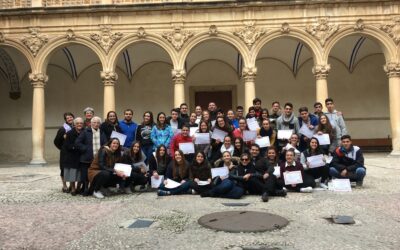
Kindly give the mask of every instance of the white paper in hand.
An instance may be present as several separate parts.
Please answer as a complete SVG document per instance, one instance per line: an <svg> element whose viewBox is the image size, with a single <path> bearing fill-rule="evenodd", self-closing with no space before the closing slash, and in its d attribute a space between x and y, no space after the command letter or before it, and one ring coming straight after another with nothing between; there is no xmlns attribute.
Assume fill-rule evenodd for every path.
<svg viewBox="0 0 400 250"><path fill-rule="evenodd" d="M314 134L314 130L313 129L309 129L307 125L303 124L299 131L299 133L307 137L308 138L312 138Z"/></svg>
<svg viewBox="0 0 400 250"><path fill-rule="evenodd" d="M278 130L278 136L277 134L278 139L282 139L282 140L286 139L290 139L291 135L293 134L293 130Z"/></svg>
<svg viewBox="0 0 400 250"><path fill-rule="evenodd" d="M259 145L261 149L262 148L269 147L270 145L270 141L268 136L264 136L266 137L257 138L255 141L255 144Z"/></svg>
<svg viewBox="0 0 400 250"><path fill-rule="evenodd" d="M185 143L179 143L179 148L184 154L188 154L195 153L194 144L192 142L189 142Z"/></svg>
<svg viewBox="0 0 400 250"><path fill-rule="evenodd" d="M198 129L198 127L190 127L190 136L193 136L196 132Z"/></svg>
<svg viewBox="0 0 400 250"><path fill-rule="evenodd" d="M326 165L326 163L324 161L324 156L325 155L321 154L319 155L318 155L307 157L307 161L309 164L309 168L316 168L321 167Z"/></svg>
<svg viewBox="0 0 400 250"><path fill-rule="evenodd" d="M181 184L173 180L169 179L167 179L167 184L164 186L169 189L173 189L180 186Z"/></svg>
<svg viewBox="0 0 400 250"><path fill-rule="evenodd" d="M112 131L110 138L116 138L120 141L120 145L124 145L126 140L127 136L121 133L114 131Z"/></svg>
<svg viewBox="0 0 400 250"><path fill-rule="evenodd" d="M246 130L244 131L243 132L243 141L245 142L252 141L256 140L257 136L257 132L256 131Z"/></svg>
<svg viewBox="0 0 400 250"><path fill-rule="evenodd" d="M209 185L209 182L207 181L199 181L196 183L200 186L204 186Z"/></svg>
<svg viewBox="0 0 400 250"><path fill-rule="evenodd" d="M280 166L275 166L274 168L274 172L273 173L276 177L280 177Z"/></svg>
<svg viewBox="0 0 400 250"><path fill-rule="evenodd" d="M120 171L124 173L125 176L129 177L131 174L132 169L131 165L119 163L116 163L114 167L114 168L116 171Z"/></svg>
<svg viewBox="0 0 400 250"><path fill-rule="evenodd" d="M229 175L229 169L226 167L220 167L218 168L211 168L212 179L213 178L214 178L218 176L223 177L225 177Z"/></svg>
<svg viewBox="0 0 400 250"><path fill-rule="evenodd" d="M159 188L159 187L164 179L164 176L163 175L159 175L159 177L157 180L153 175L151 178L151 187L154 188Z"/></svg>
<svg viewBox="0 0 400 250"><path fill-rule="evenodd" d="M282 174L284 174L284 178L285 184L286 185L298 184L303 183L302 174L301 176L301 171L297 170L298 171L287 171Z"/></svg>
<svg viewBox="0 0 400 250"><path fill-rule="evenodd" d="M254 131L258 131L256 130L260 128L258 123L256 119L257 118L250 118L248 119L247 120L247 125L249 129L249 130Z"/></svg>
<svg viewBox="0 0 400 250"><path fill-rule="evenodd" d="M318 140L320 145L330 145L330 139L329 134L324 134L320 135L316 134L313 136L316 137Z"/></svg>
<svg viewBox="0 0 400 250"><path fill-rule="evenodd" d="M224 141L225 136L228 134L228 133L219 129L215 128L212 133L211 139L212 138L216 140L220 140L221 142Z"/></svg>
<svg viewBox="0 0 400 250"><path fill-rule="evenodd" d="M196 145L205 144L210 144L210 134L208 133L195 133L195 143Z"/></svg>

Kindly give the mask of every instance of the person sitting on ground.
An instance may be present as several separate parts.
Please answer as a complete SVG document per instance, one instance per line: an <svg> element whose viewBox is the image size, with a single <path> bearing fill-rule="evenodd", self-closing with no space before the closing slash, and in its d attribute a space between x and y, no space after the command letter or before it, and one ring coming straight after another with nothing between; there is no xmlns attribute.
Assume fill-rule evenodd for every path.
<svg viewBox="0 0 400 250"><path fill-rule="evenodd" d="M196 193L201 195L201 194L210 190L211 188L211 168L207 160L206 159L204 152L200 151L199 151L195 153L195 155L194 159L189 169L189 176L191 180L191 187Z"/></svg>
<svg viewBox="0 0 400 250"><path fill-rule="evenodd" d="M130 188L124 188L123 191L128 194L132 193L131 191L135 189L135 186L142 186L140 190L142 190L146 187L143 186L148 182L148 176L147 169L145 161L146 161L146 157L141 148L141 145L139 141L134 141L131 146L129 150L126 150L123 154L122 163L131 165L132 169L130 177ZM126 183L121 182L119 186L127 187Z"/></svg>
<svg viewBox="0 0 400 250"><path fill-rule="evenodd" d="M347 178L351 181L356 181L357 186L361 187L363 185L363 181L366 174L366 168L364 164L364 159L363 154L360 148L352 144L352 140L350 135L343 135L341 139L342 146L338 147L334 152L332 161L330 165L330 175L334 178Z"/></svg>
<svg viewBox="0 0 400 250"><path fill-rule="evenodd" d="M171 162L171 158L167 153L167 149L164 145L160 145L156 150L151 156L149 162L149 171L151 175L152 176L157 179L158 179L160 175L165 176L166 174L167 167L170 163Z"/></svg>
<svg viewBox="0 0 400 250"><path fill-rule="evenodd" d="M159 187L157 194L159 196L177 195L184 194L193 193L190 189L191 185L191 182L189 178L189 163L185 160L183 152L181 150L177 150L174 155L174 159L170 163L167 168L166 177ZM172 188L168 188L168 179L179 183L180 185L177 187Z"/></svg>

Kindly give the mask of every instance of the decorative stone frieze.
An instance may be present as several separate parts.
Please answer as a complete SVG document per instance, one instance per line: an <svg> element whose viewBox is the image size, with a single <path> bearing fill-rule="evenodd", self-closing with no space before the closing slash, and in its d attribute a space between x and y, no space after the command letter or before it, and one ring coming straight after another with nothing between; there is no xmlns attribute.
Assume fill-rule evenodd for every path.
<svg viewBox="0 0 400 250"><path fill-rule="evenodd" d="M21 40L24 45L30 50L34 57L35 57L40 50L48 41L47 35L40 35L39 33L39 29L37 28L29 28L30 35L28 36L23 37Z"/></svg>
<svg viewBox="0 0 400 250"><path fill-rule="evenodd" d="M312 68L312 72L318 81L319 78L320 79L326 79L328 76L329 72L331 68L330 64L325 64L327 65L316 65Z"/></svg>
<svg viewBox="0 0 400 250"><path fill-rule="evenodd" d="M400 17L395 17L392 24L386 24L381 26L380 29L384 31L392 38L396 45L399 45L400 43Z"/></svg>
<svg viewBox="0 0 400 250"><path fill-rule="evenodd" d="M284 23L283 23L280 30L282 34L286 34L290 33L290 27L288 23L286 22Z"/></svg>
<svg viewBox="0 0 400 250"><path fill-rule="evenodd" d="M146 36L147 35L144 28L143 27L139 27L137 32L136 35L139 39L144 39Z"/></svg>
<svg viewBox="0 0 400 250"><path fill-rule="evenodd" d="M172 80L173 80L175 84L184 83L184 82L186 78L186 71L183 69L173 69L171 72Z"/></svg>
<svg viewBox="0 0 400 250"><path fill-rule="evenodd" d="M43 88L47 82L48 80L48 76L46 74L40 73L30 73L29 75L29 79L33 87Z"/></svg>
<svg viewBox="0 0 400 250"><path fill-rule="evenodd" d="M317 24L310 25L306 27L306 31L317 39L320 43L322 47L324 47L326 43L326 42L334 33L338 31L339 27L338 25L329 25L328 23L328 19L324 18L320 18L322 19L319 19Z"/></svg>
<svg viewBox="0 0 400 250"><path fill-rule="evenodd" d="M102 34L95 34L97 33L90 34L90 38L99 44L107 54L116 42L120 40L123 37L123 33L119 32L113 33L111 31L111 25L100 25L101 33Z"/></svg>
<svg viewBox="0 0 400 250"><path fill-rule="evenodd" d="M254 22L249 23L245 24L245 27L241 29L234 32L232 33L237 36L242 40L243 40L249 49L251 49L251 48L256 41L263 35L267 32L266 31L262 29L257 29L255 26Z"/></svg>
<svg viewBox="0 0 400 250"><path fill-rule="evenodd" d="M194 33L190 31L182 30L181 27L175 27L173 30L173 31L163 33L162 36L164 38L172 44L177 51L179 51L187 40L194 35Z"/></svg>
<svg viewBox="0 0 400 250"><path fill-rule="evenodd" d="M242 78L246 81L254 81L256 77L257 73L257 68L255 67L244 67L242 71Z"/></svg>
<svg viewBox="0 0 400 250"><path fill-rule="evenodd" d="M218 30L216 25L211 25L209 28L209 35L212 36L217 36L218 34Z"/></svg>
<svg viewBox="0 0 400 250"><path fill-rule="evenodd" d="M391 62L384 65L384 70L389 78L392 77L400 77L400 63L395 63Z"/></svg>
<svg viewBox="0 0 400 250"><path fill-rule="evenodd" d="M5 41L5 36L3 32L0 32L0 43L4 43Z"/></svg>
<svg viewBox="0 0 400 250"><path fill-rule="evenodd" d="M106 71L108 72L102 71L101 70L100 75L104 85L107 86L114 86L116 82L118 79L118 74L115 72L114 72Z"/></svg>
<svg viewBox="0 0 400 250"><path fill-rule="evenodd" d="M358 19L355 24L353 28L355 32L356 31L363 31L365 27L365 25L363 19Z"/></svg>
<svg viewBox="0 0 400 250"><path fill-rule="evenodd" d="M75 40L76 38L74 31L72 29L68 29L66 33L65 37L68 41Z"/></svg>

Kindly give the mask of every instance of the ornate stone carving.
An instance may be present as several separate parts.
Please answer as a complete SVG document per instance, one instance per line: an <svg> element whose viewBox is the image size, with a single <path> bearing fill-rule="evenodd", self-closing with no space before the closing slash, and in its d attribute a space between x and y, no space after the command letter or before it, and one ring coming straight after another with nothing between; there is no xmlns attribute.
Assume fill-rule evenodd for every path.
<svg viewBox="0 0 400 250"><path fill-rule="evenodd" d="M30 73L29 75L29 79L33 87L44 87L46 83L48 80L48 76L46 74L40 73Z"/></svg>
<svg viewBox="0 0 400 250"><path fill-rule="evenodd" d="M137 32L136 35L139 39L144 39L146 36L147 35L144 28L143 27L139 27Z"/></svg>
<svg viewBox="0 0 400 250"><path fill-rule="evenodd" d="M175 83L176 84L180 83L184 83L186 76L186 71L183 69L173 69L171 72L172 79Z"/></svg>
<svg viewBox="0 0 400 250"><path fill-rule="evenodd" d="M355 24L354 27L354 31L360 31L364 30L365 26L363 19L358 19Z"/></svg>
<svg viewBox="0 0 400 250"><path fill-rule="evenodd" d="M338 31L339 28L338 25L330 25L328 24L328 20L325 18L323 18L318 20L318 24L310 25L306 27L306 31L313 36L319 41L322 46L324 46L326 42L334 33Z"/></svg>
<svg viewBox="0 0 400 250"><path fill-rule="evenodd" d="M116 82L118 79L118 74L116 72L106 71L108 72L102 71L101 70L100 75L104 85L109 86L113 86Z"/></svg>
<svg viewBox="0 0 400 250"><path fill-rule="evenodd" d="M187 40L194 35L194 33L190 31L185 31L183 30L179 27L175 27L173 31L168 32L164 32L162 35L162 37L169 41L174 47L177 51L179 51Z"/></svg>
<svg viewBox="0 0 400 250"><path fill-rule="evenodd" d="M244 67L242 71L242 78L246 81L254 81L256 77L257 73L257 68L255 67Z"/></svg>
<svg viewBox="0 0 400 250"><path fill-rule="evenodd" d="M4 43L5 41L5 36L3 32L0 32L0 43Z"/></svg>
<svg viewBox="0 0 400 250"><path fill-rule="evenodd" d="M383 25L379 28L384 31L392 38L396 45L399 45L400 43L400 17L397 17L393 19L393 23L391 24L390 24Z"/></svg>
<svg viewBox="0 0 400 250"><path fill-rule="evenodd" d="M286 34L290 33L290 27L288 23L286 22L282 24L281 31L282 34Z"/></svg>
<svg viewBox="0 0 400 250"><path fill-rule="evenodd" d="M384 70L387 74L389 78L392 77L400 77L400 63L396 63L390 62L392 63L386 63L388 64L384 65Z"/></svg>
<svg viewBox="0 0 400 250"><path fill-rule="evenodd" d="M26 47L30 50L34 57L35 56L36 56L39 51L48 41L47 35L39 35L39 29L35 28L29 28L30 34L29 36L26 36L23 38L21 40Z"/></svg>
<svg viewBox="0 0 400 250"><path fill-rule="evenodd" d="M218 30L216 25L211 25L209 28L209 35L212 36L217 36L218 34Z"/></svg>
<svg viewBox="0 0 400 250"><path fill-rule="evenodd" d="M123 37L123 35L121 32L113 33L111 31L111 25L100 25L101 33L100 35L94 33L90 35L90 38L98 43L103 49L106 53L107 54L115 43Z"/></svg>
<svg viewBox="0 0 400 250"><path fill-rule="evenodd" d="M331 67L330 68L330 64L325 64L327 65L316 65L312 68L312 72L316 78L317 79L325 79L327 78Z"/></svg>
<svg viewBox="0 0 400 250"><path fill-rule="evenodd" d="M68 29L66 33L66 36L65 36L68 41L75 40L76 38L74 31L72 29Z"/></svg>
<svg viewBox="0 0 400 250"><path fill-rule="evenodd" d="M237 36L242 40L243 40L248 47L250 49L255 42L263 35L267 32L266 31L261 29L257 29L254 24L254 22L250 22L252 23L245 24L245 27L241 29L234 32L232 33Z"/></svg>

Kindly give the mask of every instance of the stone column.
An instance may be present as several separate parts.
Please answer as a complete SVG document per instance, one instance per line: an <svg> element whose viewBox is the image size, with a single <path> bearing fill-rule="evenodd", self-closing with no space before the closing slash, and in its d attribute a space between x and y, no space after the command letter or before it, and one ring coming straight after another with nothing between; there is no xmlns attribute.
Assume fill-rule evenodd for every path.
<svg viewBox="0 0 400 250"><path fill-rule="evenodd" d="M179 105L185 102L185 91L184 86L186 75L186 74L185 70L181 69L173 69L171 73L172 74L172 78L174 85L174 108L181 106Z"/></svg>
<svg viewBox="0 0 400 250"><path fill-rule="evenodd" d="M312 68L312 72L314 75L316 79L316 101L320 102L324 104L326 98L328 98L328 87L327 80L328 74L330 70L330 66L331 65L328 64L324 65L316 65Z"/></svg>
<svg viewBox="0 0 400 250"><path fill-rule="evenodd" d="M383 67L388 76L389 80L389 96L390 116L392 136L392 142L393 150L391 153L392 156L400 156L400 97L400 63L388 63Z"/></svg>
<svg viewBox="0 0 400 250"><path fill-rule="evenodd" d="M115 111L115 90L114 86L117 80L118 80L118 76L116 72L108 72L102 71L100 75L104 86L104 93L103 108L104 118L106 117L108 112L111 111Z"/></svg>
<svg viewBox="0 0 400 250"><path fill-rule="evenodd" d="M253 100L256 96L255 95L255 80L257 72L257 68L255 67L244 67L242 71L242 77L244 80L244 103L245 109L244 113L248 112L249 107L253 106Z"/></svg>
<svg viewBox="0 0 400 250"><path fill-rule="evenodd" d="M32 159L30 163L32 165L42 165L47 163L44 158L45 136L45 102L44 89L45 85L48 80L48 76L42 73L32 73L28 75L33 88L33 93L32 116Z"/></svg>

